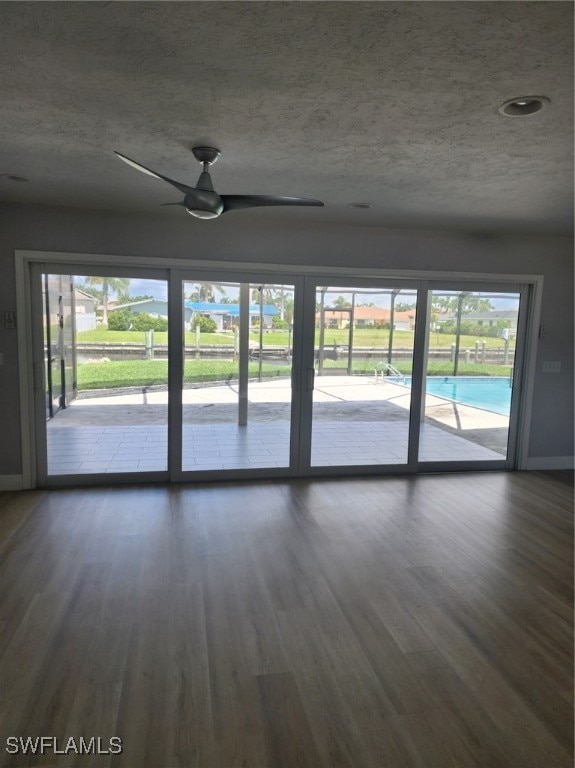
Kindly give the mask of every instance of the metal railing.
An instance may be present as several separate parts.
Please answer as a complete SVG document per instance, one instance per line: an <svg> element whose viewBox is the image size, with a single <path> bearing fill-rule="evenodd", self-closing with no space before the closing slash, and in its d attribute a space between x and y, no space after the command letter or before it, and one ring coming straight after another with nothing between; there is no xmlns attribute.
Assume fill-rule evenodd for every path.
<svg viewBox="0 0 575 768"><path fill-rule="evenodd" d="M379 363L374 370L375 380L377 383L379 373L381 373L382 382L383 380L383 376L391 374L401 378L405 378L401 372L389 363Z"/></svg>

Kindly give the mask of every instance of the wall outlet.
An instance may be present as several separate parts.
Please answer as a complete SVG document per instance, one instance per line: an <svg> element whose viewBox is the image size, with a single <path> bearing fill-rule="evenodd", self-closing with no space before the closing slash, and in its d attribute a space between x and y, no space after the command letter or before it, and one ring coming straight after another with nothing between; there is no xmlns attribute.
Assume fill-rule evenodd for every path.
<svg viewBox="0 0 575 768"><path fill-rule="evenodd" d="M542 367L542 371L545 373L557 373L561 372L561 361L544 361Z"/></svg>

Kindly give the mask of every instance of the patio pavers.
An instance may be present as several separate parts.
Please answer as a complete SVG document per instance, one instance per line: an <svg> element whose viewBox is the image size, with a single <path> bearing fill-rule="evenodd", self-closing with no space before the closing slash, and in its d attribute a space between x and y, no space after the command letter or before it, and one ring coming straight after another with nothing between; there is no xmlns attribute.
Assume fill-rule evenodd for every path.
<svg viewBox="0 0 575 768"><path fill-rule="evenodd" d="M167 392L146 390L127 394L78 399L47 424L49 475L69 474L165 471L167 467ZM183 469L188 471L287 467L289 463L289 419L291 388L288 380L249 382L249 424L245 428L237 425L237 390L235 386L213 386L184 390ZM312 438L312 465L318 467L356 465L401 465L407 461L409 390L391 383L375 384L371 378L327 376L316 381ZM499 460L504 459L505 445L498 436L493 449L477 443L477 426L481 418L488 422L486 433L502 431L503 417L466 406L457 406L457 421L463 428L456 435L451 425L423 424L420 440L420 461ZM453 419L454 405L437 398L437 412L443 410L448 420ZM472 431L473 441L463 437L467 424Z"/></svg>

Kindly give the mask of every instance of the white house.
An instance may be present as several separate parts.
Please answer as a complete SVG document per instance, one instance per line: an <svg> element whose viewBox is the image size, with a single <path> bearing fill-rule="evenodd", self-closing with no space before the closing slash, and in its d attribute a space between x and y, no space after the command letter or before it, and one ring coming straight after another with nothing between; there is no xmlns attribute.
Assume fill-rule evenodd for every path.
<svg viewBox="0 0 575 768"><path fill-rule="evenodd" d="M155 317L168 318L168 301L154 298L150 298L131 302L127 302L116 306L108 310L111 312L126 310L133 314L145 313ZM189 321L193 315L193 311L184 306L184 318L185 322Z"/></svg>
<svg viewBox="0 0 575 768"><path fill-rule="evenodd" d="M198 314L209 317L216 323L218 330L228 330L239 323L240 308L239 304L220 304L208 302L185 302L184 306L187 313L189 310L193 314ZM263 305L261 312L264 328L272 328L273 317L279 316L279 311L274 305ZM260 305L249 305L250 326L254 326L258 324L260 313ZM186 315L186 321L189 319Z"/></svg>
<svg viewBox="0 0 575 768"><path fill-rule="evenodd" d="M76 333L77 332L95 329L97 324L96 317L96 308L98 301L95 297L75 287L74 292L75 322Z"/></svg>

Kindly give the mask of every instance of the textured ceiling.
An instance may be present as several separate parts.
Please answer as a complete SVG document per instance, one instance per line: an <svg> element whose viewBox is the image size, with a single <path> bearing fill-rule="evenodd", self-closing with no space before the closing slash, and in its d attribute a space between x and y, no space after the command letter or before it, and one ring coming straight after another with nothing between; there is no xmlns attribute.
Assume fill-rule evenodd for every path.
<svg viewBox="0 0 575 768"><path fill-rule="evenodd" d="M5 2L0 6L0 172L30 177L28 185L0 179L0 200L140 211L168 216L186 216L182 209L156 207L179 198L177 190L129 168L113 155L114 148L167 175L194 185L200 169L188 149L195 144L213 144L223 151L212 175L218 192L297 195L323 199L324 209L260 209L231 213L227 217L383 226L490 231L522 228L529 231L568 232L573 223L573 4L566 2ZM552 102L544 112L522 119L502 117L496 109L506 99L525 95L546 95ZM372 209L358 212L347 205L355 201L372 203ZM218 222L190 221L190 226L218 226Z"/></svg>

